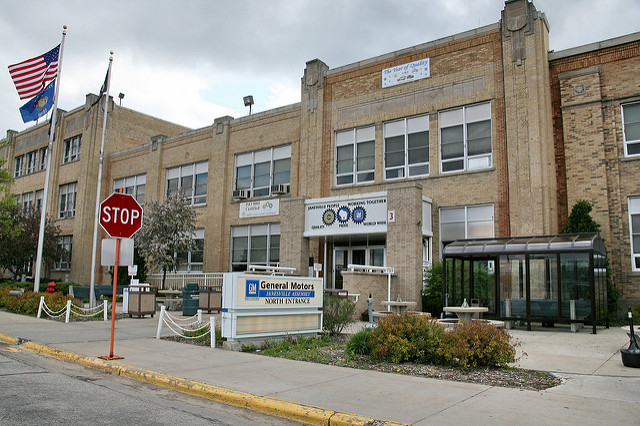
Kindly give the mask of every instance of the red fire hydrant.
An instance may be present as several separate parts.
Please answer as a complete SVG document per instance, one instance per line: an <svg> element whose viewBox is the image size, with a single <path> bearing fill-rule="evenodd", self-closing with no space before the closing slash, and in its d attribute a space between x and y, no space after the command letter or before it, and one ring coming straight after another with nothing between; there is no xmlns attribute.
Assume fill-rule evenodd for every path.
<svg viewBox="0 0 640 426"><path fill-rule="evenodd" d="M49 282L48 285L47 289L45 291L49 293L55 293L55 286L56 286L55 282Z"/></svg>

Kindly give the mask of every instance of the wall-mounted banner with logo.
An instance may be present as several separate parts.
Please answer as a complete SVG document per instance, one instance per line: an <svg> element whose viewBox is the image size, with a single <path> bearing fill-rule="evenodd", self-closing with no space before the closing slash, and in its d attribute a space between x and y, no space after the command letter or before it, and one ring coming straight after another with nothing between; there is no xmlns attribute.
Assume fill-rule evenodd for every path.
<svg viewBox="0 0 640 426"><path fill-rule="evenodd" d="M240 218L255 217L268 216L279 215L279 199L268 199L270 200L257 201L242 203L240 204L239 215Z"/></svg>
<svg viewBox="0 0 640 426"><path fill-rule="evenodd" d="M405 83L430 77L430 62L429 57L421 60L382 70L382 88L389 87Z"/></svg>
<svg viewBox="0 0 640 426"><path fill-rule="evenodd" d="M387 196L386 192L374 193L341 197L333 197L318 199L305 200L305 237L320 236L354 234L387 233Z"/></svg>

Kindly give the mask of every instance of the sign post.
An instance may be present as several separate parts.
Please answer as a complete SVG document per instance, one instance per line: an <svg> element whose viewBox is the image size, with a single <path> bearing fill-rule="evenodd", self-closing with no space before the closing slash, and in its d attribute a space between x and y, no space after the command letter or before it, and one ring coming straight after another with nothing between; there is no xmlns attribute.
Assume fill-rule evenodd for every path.
<svg viewBox="0 0 640 426"><path fill-rule="evenodd" d="M101 226L112 238L116 238L116 243L113 282L112 303L112 316L111 335L110 354L107 356L100 356L99 358L107 360L120 359L124 357L114 356L114 335L116 311L117 282L120 248L120 243L122 238L129 238L141 228L142 224L143 210L133 196L119 192L112 194L101 203L99 221Z"/></svg>

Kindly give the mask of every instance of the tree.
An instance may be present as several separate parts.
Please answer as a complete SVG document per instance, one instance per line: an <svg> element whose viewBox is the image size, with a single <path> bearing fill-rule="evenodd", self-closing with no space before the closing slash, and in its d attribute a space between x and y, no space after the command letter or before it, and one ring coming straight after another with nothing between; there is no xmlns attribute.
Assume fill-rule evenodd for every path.
<svg viewBox="0 0 640 426"><path fill-rule="evenodd" d="M39 233L41 212L33 209L25 210L16 205L12 210L11 217L11 227L18 232L3 232L0 236L0 267L12 273L14 279L18 279L19 275L26 272L28 268L36 259ZM53 222L52 218L47 218L45 224L42 257L45 264L50 264L64 253L64 249L58 245L58 238L60 234L60 229Z"/></svg>
<svg viewBox="0 0 640 426"><path fill-rule="evenodd" d="M173 272L179 267L182 259L179 254L195 249L194 235L196 219L196 212L187 202L183 196L167 197L163 202L154 201L145 205L144 220L142 228L134 237L135 242L142 255L146 258L150 269L161 269L163 274L161 287L164 288L167 272Z"/></svg>
<svg viewBox="0 0 640 426"><path fill-rule="evenodd" d="M592 205L586 200L578 200L573 207L566 226L562 233L600 232L600 225L591 217L590 213L592 209ZM609 256L607 252L605 261L606 265L607 304L608 313L613 316L616 316L618 309L618 300L620 294L613 281L609 261Z"/></svg>
<svg viewBox="0 0 640 426"><path fill-rule="evenodd" d="M19 205L16 196L10 193L10 186L13 181L13 179L9 171L4 168L7 160L6 158L0 158L0 236L4 236L10 234L19 234L20 230L15 225L14 218Z"/></svg>
<svg viewBox="0 0 640 426"><path fill-rule="evenodd" d="M588 201L583 199L584 200L578 200L574 206L568 218L568 223L562 233L575 233L596 232L600 232L600 225L591 217L590 213L592 210L592 206Z"/></svg>

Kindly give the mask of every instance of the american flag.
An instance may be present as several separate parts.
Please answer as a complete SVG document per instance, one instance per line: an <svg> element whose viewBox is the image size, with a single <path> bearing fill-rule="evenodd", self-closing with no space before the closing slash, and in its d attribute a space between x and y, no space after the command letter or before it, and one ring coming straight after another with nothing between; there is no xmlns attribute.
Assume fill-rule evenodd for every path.
<svg viewBox="0 0 640 426"><path fill-rule="evenodd" d="M8 67L11 76L21 99L31 98L43 91L46 85L57 77L60 44L56 47L42 55L36 57Z"/></svg>

